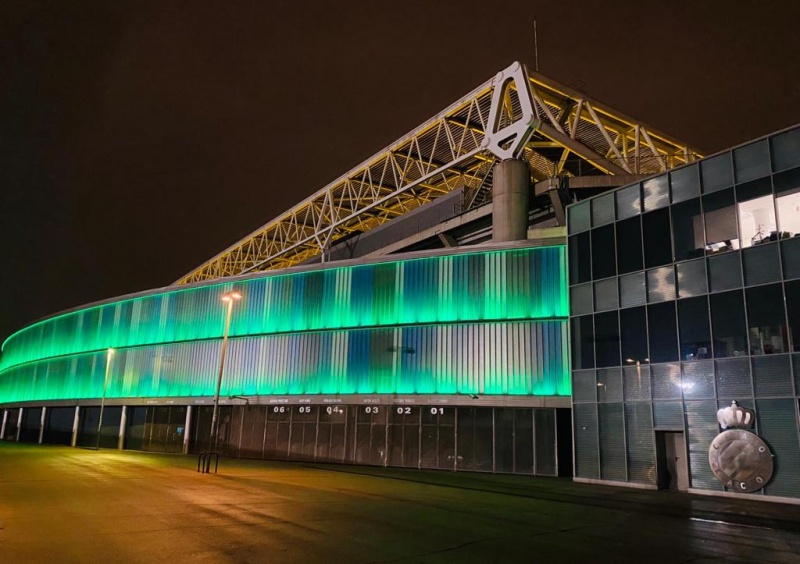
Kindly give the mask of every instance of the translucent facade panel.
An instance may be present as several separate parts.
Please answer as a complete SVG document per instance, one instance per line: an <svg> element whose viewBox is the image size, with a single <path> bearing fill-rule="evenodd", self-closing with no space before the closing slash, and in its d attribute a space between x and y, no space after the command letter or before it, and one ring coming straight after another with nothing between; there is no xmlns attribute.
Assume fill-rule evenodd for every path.
<svg viewBox="0 0 800 564"><path fill-rule="evenodd" d="M80 310L42 321L13 334L3 345L2 371L21 363L52 357L116 348L220 338L223 330L224 311L220 296L235 287L245 297L234 307L230 330L231 337L378 326L488 320L565 317L568 313L564 266L563 247L537 248L444 256L281 274L267 274L249 279L161 291Z"/></svg>
<svg viewBox="0 0 800 564"><path fill-rule="evenodd" d="M709 257L708 262L710 290L716 292L742 287L742 279L741 258L739 253L728 253Z"/></svg>
<svg viewBox="0 0 800 564"><path fill-rule="evenodd" d="M700 199L698 198L674 205L672 209L673 241L675 260L680 261L699 257L704 255L705 241L703 218L701 211Z"/></svg>
<svg viewBox="0 0 800 564"><path fill-rule="evenodd" d="M651 365L651 373L653 389L653 400L660 400L681 399L682 395L681 376L681 369L678 363Z"/></svg>
<svg viewBox="0 0 800 564"><path fill-rule="evenodd" d="M669 183L667 174L644 181L642 185L643 203L645 212L651 211L662 208L669 205Z"/></svg>
<svg viewBox="0 0 800 564"><path fill-rule="evenodd" d="M453 324L321 332L231 339L222 395L424 393L461 393L537 395L570 395L570 383L566 356L568 347L566 321L487 324ZM213 396L219 360L219 341L210 340L117 350L110 366L106 398ZM6 401L20 401L97 398L102 394L105 369L105 352L25 364L8 370L0 378L0 396Z"/></svg>
<svg viewBox="0 0 800 564"><path fill-rule="evenodd" d="M672 197L672 202L675 203L686 201L699 195L700 191L699 164L693 164L676 170L670 173L670 181Z"/></svg>
<svg viewBox="0 0 800 564"><path fill-rule="evenodd" d="M622 307L627 307L643 305L646 303L646 292L645 273L641 272L619 277L620 291L620 301Z"/></svg>
<svg viewBox="0 0 800 564"><path fill-rule="evenodd" d="M593 312L593 300L592 283L586 283L581 285L573 286L570 289L570 306L572 315L582 315Z"/></svg>
<svg viewBox="0 0 800 564"><path fill-rule="evenodd" d="M615 481L627 481L627 471L623 403L605 403L598 406L601 471L601 479Z"/></svg>
<svg viewBox="0 0 800 564"><path fill-rule="evenodd" d="M675 275L673 266L667 266L647 271L647 286L648 302L651 303L675 299L676 295L675 286Z"/></svg>
<svg viewBox="0 0 800 564"><path fill-rule="evenodd" d="M644 264L643 257L643 247L641 225L639 216L632 218L617 222L616 227L616 239L617 261L618 273L623 274L638 271L643 269Z"/></svg>
<svg viewBox="0 0 800 564"><path fill-rule="evenodd" d="M659 266L672 262L672 254L670 220L669 208L665 208L642 215L645 266L648 268Z"/></svg>
<svg viewBox="0 0 800 564"><path fill-rule="evenodd" d="M598 387L594 370L577 370L572 373L573 383L573 403L597 403Z"/></svg>
<svg viewBox="0 0 800 564"><path fill-rule="evenodd" d="M704 196L702 202L704 213L706 237L706 252L711 253L724 252L740 248L733 189L723 191Z"/></svg>
<svg viewBox="0 0 800 564"><path fill-rule="evenodd" d="M781 284L772 284L745 289L750 345L750 354L754 355L783 353L788 352L788 334L785 317L783 293Z"/></svg>
<svg viewBox="0 0 800 564"><path fill-rule="evenodd" d="M631 404L625 403L626 443L628 462L628 478L629 482L641 483L654 485L656 473L654 436L651 403L635 403Z"/></svg>
<svg viewBox="0 0 800 564"><path fill-rule="evenodd" d="M691 487L720 490L724 488L714 476L708 462L708 450L710 444L719 432L719 426L716 415L718 408L717 404L714 400L684 401L690 471L690 483Z"/></svg>
<svg viewBox="0 0 800 564"><path fill-rule="evenodd" d="M733 186L733 173L730 153L725 153L720 155L706 159L700 162L703 193L706 194L727 188Z"/></svg>
<svg viewBox="0 0 800 564"><path fill-rule="evenodd" d="M735 169L735 177L737 183L742 183L766 176L770 174L770 158L768 141L764 139L736 149L733 152L733 157Z"/></svg>
<svg viewBox="0 0 800 564"><path fill-rule="evenodd" d="M597 197L591 200L592 220L592 226L597 227L605 225L613 222L615 218L614 208L615 204L615 200L613 192Z"/></svg>
<svg viewBox="0 0 800 564"><path fill-rule="evenodd" d="M615 194L618 220L638 216L641 212L641 189L639 184L635 184L630 186L616 190Z"/></svg>
<svg viewBox="0 0 800 564"><path fill-rule="evenodd" d="M607 402L621 402L623 398L623 385L621 368L606 368L597 370L597 390L598 402L604 403Z"/></svg>
<svg viewBox="0 0 800 564"><path fill-rule="evenodd" d="M793 384L791 374L791 362L790 355L771 355L752 358L752 369L755 397L785 397L794 395Z"/></svg>
<svg viewBox="0 0 800 564"><path fill-rule="evenodd" d="M617 292L618 282L616 278L611 278L594 283L595 301L595 311L605 311L613 309L618 309L619 303Z"/></svg>
<svg viewBox="0 0 800 564"><path fill-rule="evenodd" d="M575 404L572 409L573 413L575 448L575 475L580 478L599 479L600 475L599 468L600 467L597 404L590 404Z"/></svg>
<svg viewBox="0 0 800 564"><path fill-rule="evenodd" d="M714 353L717 358L724 357L741 356L746 355L748 350L747 333L742 292L737 290L718 294L711 294L710 299Z"/></svg>
<svg viewBox="0 0 800 564"><path fill-rule="evenodd" d="M796 400L792 398L782 399L760 399L756 401L755 408L759 433L770 446L776 456L775 472L772 479L765 488L765 494L780 496L800 497L800 442L798 438L798 419L795 414Z"/></svg>
<svg viewBox="0 0 800 564"><path fill-rule="evenodd" d="M763 244L744 250L742 255L745 284L749 286L779 281L781 278L781 267L779 249L779 244Z"/></svg>
<svg viewBox="0 0 800 564"><path fill-rule="evenodd" d="M753 397L753 387L751 377L751 370L749 358L733 358L715 361L716 373L716 380L717 396L721 399L738 399Z"/></svg>
<svg viewBox="0 0 800 564"><path fill-rule="evenodd" d="M688 262L676 264L677 280L677 294L679 298L691 297L706 294L708 291L708 287L706 269L706 261L703 259Z"/></svg>
<svg viewBox="0 0 800 564"><path fill-rule="evenodd" d="M588 230L591 225L591 206L590 201L586 200L575 204L567 208L568 218L569 234L576 234Z"/></svg>
<svg viewBox="0 0 800 564"><path fill-rule="evenodd" d="M800 278L800 237L795 237L788 240L782 241L780 245L781 249L783 269L784 279L793 279Z"/></svg>
<svg viewBox="0 0 800 564"><path fill-rule="evenodd" d="M647 365L628 365L623 368L624 390L624 397L625 401L648 401L652 398L651 387L650 367Z"/></svg>
<svg viewBox="0 0 800 564"><path fill-rule="evenodd" d="M682 380L681 385L683 392L684 399L715 399L715 378L713 361L708 360L700 362L687 363L682 366Z"/></svg>
<svg viewBox="0 0 800 564"><path fill-rule="evenodd" d="M770 140L771 146L771 153L774 171L779 172L796 167L800 167L800 128L773 136Z"/></svg>
<svg viewBox="0 0 800 564"><path fill-rule="evenodd" d="M654 427L657 429L680 430L684 430L683 405L681 402L654 402L653 407Z"/></svg>

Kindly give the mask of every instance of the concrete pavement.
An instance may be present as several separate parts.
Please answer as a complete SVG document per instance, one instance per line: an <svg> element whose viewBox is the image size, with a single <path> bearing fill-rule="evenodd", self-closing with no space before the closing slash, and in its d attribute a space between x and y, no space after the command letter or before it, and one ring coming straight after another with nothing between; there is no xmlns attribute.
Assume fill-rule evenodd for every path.
<svg viewBox="0 0 800 564"><path fill-rule="evenodd" d="M196 474L194 457L0 443L0 562L152 562L156 560L218 562L698 562L723 560L737 562L800 562L800 507L580 484L566 480L525 477L222 459L219 475Z"/></svg>

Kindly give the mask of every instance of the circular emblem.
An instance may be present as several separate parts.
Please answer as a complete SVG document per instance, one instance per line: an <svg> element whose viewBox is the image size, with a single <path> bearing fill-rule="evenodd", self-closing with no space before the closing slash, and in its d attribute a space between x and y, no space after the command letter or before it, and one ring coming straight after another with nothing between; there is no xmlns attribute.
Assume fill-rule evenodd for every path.
<svg viewBox="0 0 800 564"><path fill-rule="evenodd" d="M772 476L774 464L772 454L764 441L754 433L741 429L731 429L721 433L713 440L709 450L709 464L716 478L724 485L734 491L743 492L752 492L760 489L765 486Z"/></svg>

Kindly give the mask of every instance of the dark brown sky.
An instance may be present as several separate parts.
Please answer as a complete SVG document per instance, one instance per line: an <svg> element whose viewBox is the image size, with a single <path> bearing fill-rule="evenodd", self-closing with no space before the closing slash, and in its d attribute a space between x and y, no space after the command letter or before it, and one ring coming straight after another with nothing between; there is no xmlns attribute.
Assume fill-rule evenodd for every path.
<svg viewBox="0 0 800 564"><path fill-rule="evenodd" d="M220 2L8 0L0 12L0 339L35 318L89 301L165 285L331 181L516 60L533 65L533 13L538 13L540 71L565 84L578 84L592 96L705 151L715 151L799 122L800 8L795 2L741 1L603 2L560 1L330 2L224 1Z"/></svg>

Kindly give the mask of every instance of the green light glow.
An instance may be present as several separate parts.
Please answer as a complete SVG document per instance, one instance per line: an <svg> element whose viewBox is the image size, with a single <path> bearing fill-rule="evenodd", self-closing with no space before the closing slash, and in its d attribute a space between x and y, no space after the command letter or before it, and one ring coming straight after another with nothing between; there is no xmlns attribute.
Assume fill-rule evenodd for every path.
<svg viewBox="0 0 800 564"><path fill-rule="evenodd" d="M113 385L107 397L159 397L213 395L224 313L220 295L235 287L245 298L235 306L231 329L231 349L226 369L227 393L235 395L342 393L460 393L569 395L565 319L568 315L564 247L547 247L443 256L259 277L186 289L178 288L92 307L48 319L17 332L4 343L0 377L0 402L100 397L105 366L105 348L117 349L112 362Z"/></svg>

